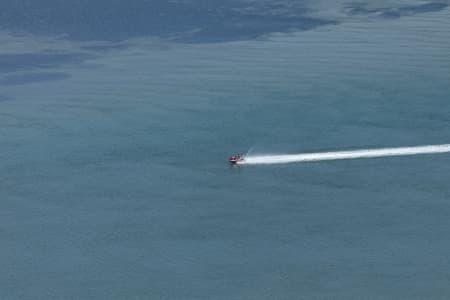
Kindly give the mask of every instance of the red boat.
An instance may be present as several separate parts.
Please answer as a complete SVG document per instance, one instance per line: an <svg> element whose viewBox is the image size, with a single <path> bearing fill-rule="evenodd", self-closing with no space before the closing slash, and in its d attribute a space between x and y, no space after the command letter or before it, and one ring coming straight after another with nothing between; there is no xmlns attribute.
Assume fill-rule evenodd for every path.
<svg viewBox="0 0 450 300"><path fill-rule="evenodd" d="M230 162L229 163L233 164L237 164L245 161L244 155L238 154L234 156L231 156L228 161Z"/></svg>

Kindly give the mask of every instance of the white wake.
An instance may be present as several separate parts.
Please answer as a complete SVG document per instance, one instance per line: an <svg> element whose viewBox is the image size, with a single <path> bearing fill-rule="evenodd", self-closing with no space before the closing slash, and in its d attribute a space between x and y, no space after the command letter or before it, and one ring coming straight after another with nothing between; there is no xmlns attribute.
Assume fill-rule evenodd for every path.
<svg viewBox="0 0 450 300"><path fill-rule="evenodd" d="M383 157L396 156L445 153L450 152L450 144L442 144L440 145L432 145L408 147L389 148L371 149L366 149L346 151L327 152L315 153L294 154L278 155L251 155L246 157L245 161L239 164L281 164L299 162L326 161L331 160L350 159Z"/></svg>

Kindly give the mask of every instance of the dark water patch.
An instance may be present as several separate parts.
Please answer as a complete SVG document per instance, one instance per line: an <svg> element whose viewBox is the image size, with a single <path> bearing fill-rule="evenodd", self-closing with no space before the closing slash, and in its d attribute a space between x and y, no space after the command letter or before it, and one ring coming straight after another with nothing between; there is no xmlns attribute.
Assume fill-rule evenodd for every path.
<svg viewBox="0 0 450 300"><path fill-rule="evenodd" d="M439 3L426 3L428 4L424 4L415 6L400 7L397 11L392 11L394 12L389 11L382 13L381 16L385 18L397 18L402 16L411 15L422 13L439 11L444 9L449 6L447 4Z"/></svg>
<svg viewBox="0 0 450 300"><path fill-rule="evenodd" d="M11 96L10 98L9 96L0 94L0 102L7 101L11 100Z"/></svg>
<svg viewBox="0 0 450 300"><path fill-rule="evenodd" d="M431 3L427 3L418 5L402 6L404 7L392 8L386 7L382 8L370 9L363 5L356 7L350 9L350 15L377 15L383 18L398 18L403 16L407 16L417 14L429 12L433 12L442 10L448 7L448 4L442 3L435 2Z"/></svg>
<svg viewBox="0 0 450 300"><path fill-rule="evenodd" d="M8 86L15 85L19 85L37 82L60 80L70 78L70 74L59 72L53 73L27 73L16 75L9 75L4 77L0 79L0 85Z"/></svg>
<svg viewBox="0 0 450 300"><path fill-rule="evenodd" d="M25 71L36 69L45 69L57 67L61 65L68 64L79 64L86 60L95 57L91 55L80 53L50 54L51 53L24 53L22 54L0 54L0 73L4 72L8 72Z"/></svg>
<svg viewBox="0 0 450 300"><path fill-rule="evenodd" d="M335 22L305 17L306 11L303 2L293 3L289 1L259 1L255 2L231 0L220 1L216 0L171 1L161 0L146 1L138 0L127 2L116 0L77 1L61 0L43 0L39 1L5 1L0 3L0 27L15 30L44 34L66 34L69 38L77 40L100 40L117 41L139 36L154 36L178 41L197 42L226 41L252 38L271 32L288 31L292 29L304 30Z"/></svg>

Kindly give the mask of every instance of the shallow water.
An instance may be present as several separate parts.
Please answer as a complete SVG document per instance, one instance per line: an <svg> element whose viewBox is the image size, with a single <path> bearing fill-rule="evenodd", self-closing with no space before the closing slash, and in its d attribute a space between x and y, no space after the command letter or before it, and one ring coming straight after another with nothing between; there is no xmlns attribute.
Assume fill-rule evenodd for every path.
<svg viewBox="0 0 450 300"><path fill-rule="evenodd" d="M6 65L0 84L0 187L1 211L0 299L76 299L80 298L119 299L335 299L446 299L450 293L449 229L450 225L449 182L450 158L448 154L280 165L229 167L226 160L232 154L253 148L255 154L313 152L450 143L450 83L450 11L445 9L393 19L350 19L338 25L323 26L309 31L272 34L262 39L210 44L182 44L144 38L129 41L126 47L99 52L66 56L28 58L39 65Z"/></svg>

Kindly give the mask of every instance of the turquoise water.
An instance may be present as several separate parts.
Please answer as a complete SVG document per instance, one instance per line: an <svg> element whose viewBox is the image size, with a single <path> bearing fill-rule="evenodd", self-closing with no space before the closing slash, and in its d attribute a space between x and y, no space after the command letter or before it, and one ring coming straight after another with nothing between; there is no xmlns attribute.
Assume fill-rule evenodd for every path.
<svg viewBox="0 0 450 300"><path fill-rule="evenodd" d="M29 35L14 36L2 32L2 77L0 81L0 194L1 204L0 299L437 299L448 299L450 292L450 203L450 154L278 165L228 167L228 155L249 150L263 155L450 143L450 9L419 13L398 18L350 17L338 24L317 27L310 30L267 34L256 39L211 43L181 43L151 38L134 38L104 50L97 44ZM32 46L44 53L19 56ZM76 49L78 54L60 55L61 49Z"/></svg>

